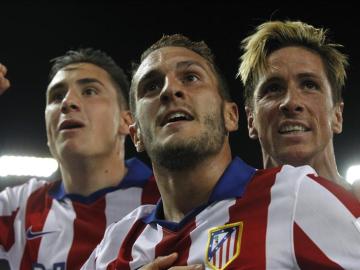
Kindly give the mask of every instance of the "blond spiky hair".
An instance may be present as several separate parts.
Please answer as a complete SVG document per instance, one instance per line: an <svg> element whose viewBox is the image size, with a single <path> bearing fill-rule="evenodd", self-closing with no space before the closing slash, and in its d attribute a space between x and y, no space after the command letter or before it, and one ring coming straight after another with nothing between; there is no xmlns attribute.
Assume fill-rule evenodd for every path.
<svg viewBox="0 0 360 270"><path fill-rule="evenodd" d="M328 29L318 28L300 21L270 21L262 24L257 27L255 33L247 37L242 41L241 46L244 52L240 58L241 64L240 64L237 76L239 76L245 88L244 96L246 105L252 105L253 93L258 82L259 76L267 71L267 57L276 50L288 46L301 46L312 50L319 54L324 64L328 78L331 84L334 104L342 100L341 95L341 91L345 83L346 75L345 69L348 65L347 56L342 53L337 49L343 45L331 43L327 36Z"/></svg>

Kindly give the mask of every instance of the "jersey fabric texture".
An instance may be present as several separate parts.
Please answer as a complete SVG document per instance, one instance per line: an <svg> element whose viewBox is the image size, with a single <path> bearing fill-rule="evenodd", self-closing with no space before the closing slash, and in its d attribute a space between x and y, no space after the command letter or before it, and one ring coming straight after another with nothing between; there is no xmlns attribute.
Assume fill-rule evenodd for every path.
<svg viewBox="0 0 360 270"><path fill-rule="evenodd" d="M315 171L310 166L294 167L286 165L278 168L256 171L236 157L226 170L214 189L207 204L193 210L178 223L164 221L161 201L155 206L142 206L109 227L102 242L98 246L82 269L119 269L123 270L136 269L152 261L159 256L169 254L176 251L180 254L174 265L190 265L198 263L204 264L206 269L227 270L253 269L257 270L316 269L360 269L360 205L354 196L339 186L316 175Z"/></svg>
<svg viewBox="0 0 360 270"><path fill-rule="evenodd" d="M112 223L119 220L134 209L143 204L154 204L159 200L159 195L151 170L139 160L135 159L126 160L127 174L118 186L102 189L86 197L78 195L65 193L63 183L59 181L50 183L42 180L32 179L24 185L6 189L0 193L0 257L8 260L12 269L62 270L67 269L79 269L103 237L106 228Z"/></svg>

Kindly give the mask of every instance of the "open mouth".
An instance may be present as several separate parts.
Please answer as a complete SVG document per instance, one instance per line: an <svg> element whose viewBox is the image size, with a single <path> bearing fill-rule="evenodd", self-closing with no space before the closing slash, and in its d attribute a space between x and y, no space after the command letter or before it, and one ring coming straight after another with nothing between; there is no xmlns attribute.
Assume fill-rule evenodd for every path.
<svg viewBox="0 0 360 270"><path fill-rule="evenodd" d="M80 128L84 127L84 124L78 121L72 120L66 120L64 121L63 121L59 127L59 131L64 130L68 130Z"/></svg>
<svg viewBox="0 0 360 270"><path fill-rule="evenodd" d="M163 119L162 123L161 121L161 126L164 126L169 123L172 123L180 121L190 121L194 120L193 116L185 112L174 112L169 114Z"/></svg>
<svg viewBox="0 0 360 270"><path fill-rule="evenodd" d="M304 126L299 124L293 124L289 125L285 125L281 126L278 132L281 134L286 134L295 133L306 132L310 131L310 128Z"/></svg>

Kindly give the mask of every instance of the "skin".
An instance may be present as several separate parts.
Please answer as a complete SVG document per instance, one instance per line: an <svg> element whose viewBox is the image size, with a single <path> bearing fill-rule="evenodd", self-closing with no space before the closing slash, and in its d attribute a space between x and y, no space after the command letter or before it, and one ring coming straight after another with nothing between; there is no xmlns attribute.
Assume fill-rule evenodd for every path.
<svg viewBox="0 0 360 270"><path fill-rule="evenodd" d="M261 74L258 82L255 88L252 105L245 108L247 115L249 135L252 139L259 139L262 150L264 168L269 168L284 164L290 164L296 166L307 164L313 167L321 176L343 185L346 184L340 176L337 169L333 145L333 135L341 133L343 120L342 114L343 110L343 102L333 103L331 86L326 74L324 65L320 56L316 53L302 47L290 46L275 51L268 56L268 63L269 69L265 74Z"/></svg>
<svg viewBox="0 0 360 270"><path fill-rule="evenodd" d="M115 87L106 71L99 67L88 63L76 63L59 70L50 83L47 90L45 115L48 145L52 154L59 162L64 185L67 192L88 195L102 188L117 185L126 173L126 168L124 164L124 140L129 131L128 126L131 121L130 113L119 106Z"/></svg>
<svg viewBox="0 0 360 270"><path fill-rule="evenodd" d="M206 60L199 55L185 48L175 47L164 47L153 52L144 60L135 74L132 82L135 90L136 104L136 123L130 126L130 133L133 141L138 151L146 149L150 157L157 148L171 148L174 144L179 147L186 146L189 141L200 142L199 138L203 141L219 141L219 137L223 137L218 143L202 145L204 147L216 149L206 156L203 160L199 160L190 167L186 167L181 170L173 170L163 166L152 158L153 169L163 201L165 219L171 221L178 222L191 210L207 201L214 186L232 159L228 136L214 131L211 125L206 124L205 118L213 117L217 123L222 122L225 133L235 131L238 127L238 112L235 103L223 101L219 93L217 80L212 68ZM143 267L142 270L168 269L176 260L177 254L170 255L158 258L153 262ZM166 122L167 116L177 112L185 112L191 116L191 120L187 121ZM190 266L174 267L169 269L203 269L203 265L192 265Z"/></svg>
<svg viewBox="0 0 360 270"><path fill-rule="evenodd" d="M188 266L179 266L171 267L176 260L178 256L178 254L177 253L173 253L167 256L160 256L157 258L151 263L142 267L140 270L167 270L165 269L172 270L201 270L205 269L203 265L199 264Z"/></svg>
<svg viewBox="0 0 360 270"><path fill-rule="evenodd" d="M5 77L7 73L7 69L4 65L0 64L0 95L7 89L10 87L10 83L8 79Z"/></svg>
<svg viewBox="0 0 360 270"><path fill-rule="evenodd" d="M138 151L145 149L149 152L153 146L148 144L158 145L162 147L167 147L174 144L185 145L188 141L201 136L209 131L207 126L204 122L204 116L211 114L223 117L225 130L229 132L237 129L238 114L236 105L231 102L225 102L220 96L216 76L207 61L199 55L185 48L177 47L164 47L153 52L143 61L135 75L132 82L135 90L136 104L136 123L130 127L130 134ZM227 166L232 161L228 136L226 136L216 152L195 164L191 169L187 168L180 170L170 170L160 165L152 159L154 173L163 200L165 219L176 222L180 221L189 211L207 201L211 191ZM179 121L162 125L163 121L170 113L184 111L192 115L192 121ZM152 141L147 141L142 135L144 131L151 134Z"/></svg>

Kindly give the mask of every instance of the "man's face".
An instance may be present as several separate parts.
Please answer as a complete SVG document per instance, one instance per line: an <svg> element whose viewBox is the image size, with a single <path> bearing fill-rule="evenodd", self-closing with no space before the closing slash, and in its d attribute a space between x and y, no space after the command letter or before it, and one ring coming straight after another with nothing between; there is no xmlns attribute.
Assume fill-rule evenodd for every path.
<svg viewBox="0 0 360 270"><path fill-rule="evenodd" d="M114 151L115 147L119 142L119 135L126 134L127 127L121 116L116 89L106 71L95 65L87 63L78 63L69 65L58 71L50 83L47 90L46 108L45 113L48 142L51 152L56 158L60 160L68 155L75 157L104 156Z"/></svg>
<svg viewBox="0 0 360 270"><path fill-rule="evenodd" d="M223 145L226 134L229 129L224 115L226 110L234 110L233 104L223 101L219 93L217 79L212 69L206 60L199 55L185 48L177 47L165 47L152 52L141 64L133 79L133 88L135 92L136 111L135 115L137 124L129 130L139 151L139 145L143 144L152 161L169 169L179 170L194 165L199 161L219 151Z"/></svg>
<svg viewBox="0 0 360 270"><path fill-rule="evenodd" d="M318 54L301 47L290 46L275 51L268 56L269 71L265 74L261 74L253 95L253 108L246 107L248 122L249 134L251 138L258 138L262 148L264 163L272 165L281 164L303 165L308 164L319 158L324 157L324 153L332 148L332 138L334 133L340 133L342 129L342 113L343 103L333 105L331 86L327 77L322 60Z"/></svg>

